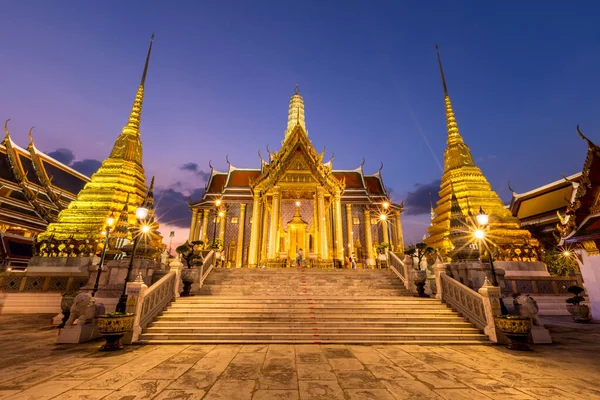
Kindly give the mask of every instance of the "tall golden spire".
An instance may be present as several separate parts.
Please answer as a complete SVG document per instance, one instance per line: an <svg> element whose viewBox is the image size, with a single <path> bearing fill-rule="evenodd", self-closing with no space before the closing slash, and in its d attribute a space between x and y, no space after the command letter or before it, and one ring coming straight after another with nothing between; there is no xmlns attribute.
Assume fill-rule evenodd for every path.
<svg viewBox="0 0 600 400"><path fill-rule="evenodd" d="M464 143L459 131L452 105L448 92L439 51L439 48L436 43L436 50L441 77L444 93L444 97L446 112L447 129L448 133L447 142L447 148L444 155L444 170L446 171L451 168L459 167L462 165L474 165L474 163L469 149Z"/></svg>
<svg viewBox="0 0 600 400"><path fill-rule="evenodd" d="M288 116L288 120L287 129L285 133L285 138L287 138L293 131L299 124L303 129L305 133L307 133L305 124L304 107L303 99L299 92L299 87L297 82L296 84L295 91L290 100Z"/></svg>
<svg viewBox="0 0 600 400"><path fill-rule="evenodd" d="M443 250L448 254L455 248L457 243L467 243L469 232L468 226L473 225L473 216L469 214L472 208L477 209L482 208L490 217L488 235L500 249L523 249L531 245L536 246L537 242L531 239L531 235L528 231L520 229L520 223L505 207L498 195L492 190L491 186L482 172L474 163L469 147L465 144L459 132L451 102L449 97L438 47L436 44L437 54L444 94L448 135L446 148L444 154L444 172L441 179L439 198L436 208L432 213L432 224L427 230L430 236L426 239L426 243L432 247ZM462 215L462 210L467 210L467 216ZM463 224L465 229L459 229Z"/></svg>
<svg viewBox="0 0 600 400"><path fill-rule="evenodd" d="M129 221L128 226L136 225L135 209L142 204L145 199L149 201L154 199L148 199L146 182L142 160L142 145L139 127L145 85L154 36L152 35L141 80L127 124L117 138L109 157L104 160L97 172L92 175L91 180L77 195L77 199L71 202L68 207L60 212L56 222L49 225L44 233L38 235L38 241L43 241L54 235L55 239L62 240L72 237L77 240L96 240L101 239L101 232L107 217L113 213L121 213L121 218ZM121 229L127 227L126 221L120 221ZM159 244L162 239L159 234L155 242Z"/></svg>

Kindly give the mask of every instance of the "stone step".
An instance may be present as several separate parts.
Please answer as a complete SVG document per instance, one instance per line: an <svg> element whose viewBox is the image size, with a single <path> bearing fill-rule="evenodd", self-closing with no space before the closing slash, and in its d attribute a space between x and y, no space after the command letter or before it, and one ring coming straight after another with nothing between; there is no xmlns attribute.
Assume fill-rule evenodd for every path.
<svg viewBox="0 0 600 400"><path fill-rule="evenodd" d="M383 308L398 310L414 310L415 306L410 304L361 304L343 303L339 304L333 303L307 302L299 302L297 303L229 303L225 304L209 303L205 304L199 303L193 303L181 304L175 303L171 305L171 310L183 310L214 309L221 310L225 309L246 310L262 310L266 309L287 310L309 309L316 310L332 309L337 310L359 311L369 312L373 310L379 310ZM434 309L447 309L445 305L429 304L419 305L419 310Z"/></svg>
<svg viewBox="0 0 600 400"><path fill-rule="evenodd" d="M282 332L293 333L346 334L371 333L375 334L388 333L398 334L402 333L423 334L436 334L440 333L451 334L481 334L477 328L424 327L371 327L367 325L360 327L354 327L350 328L346 326L330 327L325 327L319 326L312 326L270 327L221 326L205 327L149 327L145 332L149 334L154 333L202 333L206 334L213 333L251 332L256 333L274 333Z"/></svg>
<svg viewBox="0 0 600 400"><path fill-rule="evenodd" d="M213 340L237 340L241 339L252 340L278 340L285 341L318 339L319 340L342 340L350 342L368 340L374 341L383 340L434 340L438 339L485 341L489 340L484 334L441 334L423 334L399 333L395 334L391 333L373 334L375 333L359 334L333 334L307 333L273 333L265 334L250 332L248 333L236 333L232 334L226 333L196 333L192 334L182 333L143 333L139 340L200 340L204 339Z"/></svg>
<svg viewBox="0 0 600 400"><path fill-rule="evenodd" d="M456 314L448 314L444 316L431 316L427 318L420 316L407 316L403 317L395 316L388 317L374 316L368 316L350 317L342 314L334 315L320 315L318 316L309 314L303 315L257 315L249 316L245 315L233 316L214 314L168 314L166 313L158 317L157 321L203 321L207 320L212 321L264 321L287 322L302 322L308 324L315 322L320 323L326 321L335 321L339 323L347 323L352 321L385 322L429 322L433 321L444 322L451 322L464 321L464 319Z"/></svg>
<svg viewBox="0 0 600 400"><path fill-rule="evenodd" d="M364 339L344 340L316 338L317 339L285 340L280 339L266 340L255 340L245 339L225 340L221 339L215 340L187 340L165 339L157 339L149 340L145 339L137 341L136 344L149 345L162 345L169 344L173 345L184 344L189 344L193 345L198 344L367 344L408 345L472 345L493 344L488 340L465 340L447 339L421 340L404 339L384 340L374 340Z"/></svg>
<svg viewBox="0 0 600 400"><path fill-rule="evenodd" d="M366 326L376 328L413 328L427 327L444 329L449 328L473 328L472 323L457 318L456 322L445 322L436 320L402 321L391 321L387 322L383 321L344 321L343 324L338 321L318 321L318 327L339 327L350 328ZM222 321L206 320L208 321L191 321L163 320L159 319L151 323L148 327L179 327L183 328L210 327L219 327L223 326L234 327L243 327L252 329L254 327L303 327L307 326L307 321ZM317 321L310 321L309 324L317 324Z"/></svg>
<svg viewBox="0 0 600 400"><path fill-rule="evenodd" d="M213 302L219 303L234 302L246 303L265 302L287 302L310 301L323 301L344 302L365 302L381 304L390 302L408 304L427 304L431 303L442 304L440 300L433 298L424 298L412 296L358 296L346 297L326 295L324 296L305 296L307 295L295 296L286 295L284 296L201 296L179 297L174 304L185 303L193 303L200 302L204 303Z"/></svg>

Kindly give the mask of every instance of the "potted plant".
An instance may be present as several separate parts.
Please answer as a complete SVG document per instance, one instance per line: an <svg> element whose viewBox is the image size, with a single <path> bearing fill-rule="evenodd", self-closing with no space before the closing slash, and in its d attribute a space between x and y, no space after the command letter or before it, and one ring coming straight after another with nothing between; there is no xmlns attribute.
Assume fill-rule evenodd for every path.
<svg viewBox="0 0 600 400"><path fill-rule="evenodd" d="M105 338L105 344L101 346L100 351L115 351L123 348L121 341L121 339L125 334L133 329L135 314L133 313L110 312L104 315L97 316L98 331Z"/></svg>
<svg viewBox="0 0 600 400"><path fill-rule="evenodd" d="M496 315L494 318L495 325L511 342L507 345L507 349L525 351L531 350L527 344L528 339L532 326L532 322L530 317L515 315Z"/></svg>
<svg viewBox="0 0 600 400"><path fill-rule="evenodd" d="M376 246L377 258L380 265L380 267L385 267L387 263L387 259L386 250L390 248L390 244L386 242L382 242Z"/></svg>
<svg viewBox="0 0 600 400"><path fill-rule="evenodd" d="M183 283L183 291L180 296L191 296L191 288L193 284L197 279L197 269L191 267L199 262L202 262L202 257L200 250L204 243L203 241L195 241L190 244L188 241L176 248L176 252L181 255L182 259L185 261L187 268L182 269L181 276Z"/></svg>
<svg viewBox="0 0 600 400"><path fill-rule="evenodd" d="M403 252L413 258L417 258L417 262L414 266L415 277L414 281L417 291L419 297L429 297L429 295L425 294L425 286L427 279L427 270L421 270L421 264L423 259L435 253L435 249L422 242L415 245L409 247Z"/></svg>
<svg viewBox="0 0 600 400"><path fill-rule="evenodd" d="M569 293L573 294L573 297L567 299L566 302L568 303L567 308L572 317L574 321L578 323L582 323L589 322L591 319L589 307L586 305L580 303L586 299L580 294L584 292L584 289L576 285L572 285L567 289Z"/></svg>
<svg viewBox="0 0 600 400"><path fill-rule="evenodd" d="M58 326L58 328L64 328L66 322L70 316L70 310L73 304L74 300L78 293L78 291L69 291L62 294L61 305L61 311L63 315L62 322Z"/></svg>

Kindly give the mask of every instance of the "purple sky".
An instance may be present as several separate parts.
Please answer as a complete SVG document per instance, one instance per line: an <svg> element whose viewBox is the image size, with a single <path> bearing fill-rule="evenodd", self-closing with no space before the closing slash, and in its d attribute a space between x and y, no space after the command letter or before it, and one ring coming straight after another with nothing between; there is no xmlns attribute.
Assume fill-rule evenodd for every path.
<svg viewBox="0 0 600 400"><path fill-rule="evenodd" d="M309 137L319 151L327 145L327 157L335 153L334 169L354 169L366 158L365 172L374 173L384 161L383 177L395 201L408 200L404 224L407 243L421 238L428 223L428 215L412 215L428 208L428 194L442 174L436 160L442 164L446 133L443 97L433 44L439 43L450 93L461 132L481 169L504 200L509 201L508 181L520 193L581 170L587 148L574 131L577 123L590 138L600 143L600 27L597 22L600 4L580 1L575 5L563 1L527 2L432 2L422 5L396 2L323 2L285 3L267 0L254 2L14 1L3 4L0 28L0 117L12 118L11 129L18 144L26 146L28 127L35 125L35 145L48 153L60 148L72 151L75 161L105 159L127 118L141 74L151 32L157 33L147 81L142 126L145 168L148 176L155 175L162 195L163 224L186 226L189 222L184 199L190 192L203 187L209 159L217 169L226 169L226 154L235 167L259 167L257 149L279 148L286 126L287 106L297 80L304 98ZM198 163L198 171L180 169L184 163Z"/></svg>

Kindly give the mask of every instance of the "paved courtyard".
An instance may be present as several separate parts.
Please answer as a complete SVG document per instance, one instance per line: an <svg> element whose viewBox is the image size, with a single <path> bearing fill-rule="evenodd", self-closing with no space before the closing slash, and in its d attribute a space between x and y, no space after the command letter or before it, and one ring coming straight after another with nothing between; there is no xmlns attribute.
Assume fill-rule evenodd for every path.
<svg viewBox="0 0 600 400"><path fill-rule="evenodd" d="M600 399L600 324L576 325L563 318L549 320L556 344L535 347L532 353L514 353L500 346L463 345L445 346L392 345L361 346L357 345L197 345L131 346L117 353L102 353L97 351L101 341L80 345L54 345L57 331L49 326L50 315L7 316L0 316L0 399L86 399L90 400L185 399L231 400L242 399L311 399L334 400L374 399L391 400L420 399Z"/></svg>

